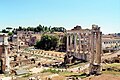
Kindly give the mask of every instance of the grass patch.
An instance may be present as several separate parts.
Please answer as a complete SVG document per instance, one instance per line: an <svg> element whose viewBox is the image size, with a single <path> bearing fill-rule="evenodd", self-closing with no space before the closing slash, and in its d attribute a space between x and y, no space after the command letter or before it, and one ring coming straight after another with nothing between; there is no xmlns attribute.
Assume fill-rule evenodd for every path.
<svg viewBox="0 0 120 80"><path fill-rule="evenodd" d="M25 74L16 75L16 76L27 77L31 76L33 74L29 73L25 73Z"/></svg>
<svg viewBox="0 0 120 80"><path fill-rule="evenodd" d="M103 70L106 71L111 71L120 72L120 63L114 63L110 64L104 64L103 66Z"/></svg>
<svg viewBox="0 0 120 80"><path fill-rule="evenodd" d="M66 64L66 66L70 67L68 68L73 68L83 66L89 62L84 62L78 61L77 62L70 64Z"/></svg>
<svg viewBox="0 0 120 80"><path fill-rule="evenodd" d="M50 69L46 69L48 70L44 69L41 73L45 73L48 72L53 73L57 73L57 75L60 71L61 70Z"/></svg>
<svg viewBox="0 0 120 80"><path fill-rule="evenodd" d="M27 73L29 74L25 74L21 77L28 77L32 75L33 74Z"/></svg>
<svg viewBox="0 0 120 80"><path fill-rule="evenodd" d="M84 73L75 73L66 71L64 72L60 72L59 74L66 77L75 77L86 78L86 74Z"/></svg>
<svg viewBox="0 0 120 80"><path fill-rule="evenodd" d="M102 71L103 74L110 74L116 76L120 76L120 72L112 71Z"/></svg>
<svg viewBox="0 0 120 80"><path fill-rule="evenodd" d="M120 63L114 63L110 64L105 64L104 67L119 67L120 69Z"/></svg>
<svg viewBox="0 0 120 80"><path fill-rule="evenodd" d="M63 76L67 76L74 75L75 74L75 75L79 73L75 73L74 73L66 71L64 72L60 72L59 74Z"/></svg>

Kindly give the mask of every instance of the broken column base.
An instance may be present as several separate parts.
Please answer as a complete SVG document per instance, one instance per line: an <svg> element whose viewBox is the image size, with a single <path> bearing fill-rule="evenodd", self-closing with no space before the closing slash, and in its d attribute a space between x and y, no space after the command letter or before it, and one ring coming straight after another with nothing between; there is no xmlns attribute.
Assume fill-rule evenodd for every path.
<svg viewBox="0 0 120 80"><path fill-rule="evenodd" d="M97 64L90 64L90 68L89 75L100 75L101 73L101 65Z"/></svg>

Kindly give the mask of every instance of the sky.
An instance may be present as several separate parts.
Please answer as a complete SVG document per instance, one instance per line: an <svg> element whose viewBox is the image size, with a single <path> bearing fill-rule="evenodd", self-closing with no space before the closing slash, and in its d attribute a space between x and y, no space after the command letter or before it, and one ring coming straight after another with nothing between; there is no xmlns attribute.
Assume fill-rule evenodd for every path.
<svg viewBox="0 0 120 80"><path fill-rule="evenodd" d="M92 23L93 24L97 24L100 28L101 26L101 31L104 33L120 33L120 0L0 0L0 30L1 30L7 27L12 27L14 28L20 26L27 27L32 26L30 27L35 27L39 25L39 24L47 26L58 27L64 27L68 30L71 29L77 25L79 25L83 28L91 28Z"/></svg>

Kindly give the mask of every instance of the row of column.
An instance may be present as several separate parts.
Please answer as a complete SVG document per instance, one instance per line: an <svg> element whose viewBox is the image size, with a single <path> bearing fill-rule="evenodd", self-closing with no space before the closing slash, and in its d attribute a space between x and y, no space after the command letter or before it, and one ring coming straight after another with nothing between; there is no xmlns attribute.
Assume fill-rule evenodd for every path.
<svg viewBox="0 0 120 80"><path fill-rule="evenodd" d="M102 33L100 32L94 33L96 32L92 32L91 37L90 44L91 42L90 48L91 46L91 55L90 53L91 56L90 63L96 63L100 64L101 62L101 53L102 49L101 51L102 44L101 46L102 41L101 43L101 37Z"/></svg>
<svg viewBox="0 0 120 80"><path fill-rule="evenodd" d="M99 31L97 32L91 32L91 33L88 37L89 40L87 40L86 39L86 35L82 35L84 36L81 38L81 34L79 33L67 34L67 52L71 52L70 53L72 52L72 47L74 51L74 55L75 54L81 53L80 50L81 52L81 48L82 50L83 56L84 54L87 50L89 54L90 52L90 63L95 63L100 64L101 62L101 46L102 42L101 41L101 37L102 33ZM77 40L78 40L78 44L79 52L77 53ZM87 47L84 45L86 40L87 41L88 41L87 44L88 47ZM83 39L83 41L81 44L81 39ZM74 41L74 48L72 42ZM83 44L83 47L80 46ZM88 50L85 49L88 48ZM74 35L74 39L73 37ZM78 35L78 39L77 38Z"/></svg>
<svg viewBox="0 0 120 80"><path fill-rule="evenodd" d="M86 51L87 48L89 48L89 39L88 40L86 39L86 36L89 37L88 35L86 35L84 32L82 35L81 33L71 33L71 34L68 33L67 35L67 52L69 52L72 53L72 50L74 50L74 55L76 55L77 57L81 57L81 59L87 60L86 59L87 57L86 55L85 52L87 52L88 51L89 54L89 49ZM87 46L85 47L86 44L85 42L87 41L87 43L88 43ZM77 47L78 47L78 52L77 52ZM82 54L80 54L82 50ZM78 40L78 43L77 43L77 40ZM74 44L72 43L74 41ZM75 46L73 47L73 46ZM74 37L74 38L73 37ZM82 41L82 42L81 41ZM83 46L83 47L82 47ZM72 48L73 48L73 49ZM70 54L71 55L71 54Z"/></svg>
<svg viewBox="0 0 120 80"><path fill-rule="evenodd" d="M67 46L66 47L67 47L67 51L70 51L71 52L72 49L72 41L74 41L74 52L76 52L77 49L77 42L76 41L77 40L77 34L75 33L74 34L67 34ZM80 50L80 44L82 43L79 41L79 50ZM82 39L80 38L80 34L78 36L79 37L79 40ZM75 37L73 38L73 36ZM74 39L74 40L73 40Z"/></svg>
<svg viewBox="0 0 120 80"><path fill-rule="evenodd" d="M86 51L89 51L88 52L90 56L89 55L90 59L89 57L90 63L89 61L90 65L90 72L93 72L93 74L95 70L96 71L99 73L101 68L100 69L101 62L101 58L102 48L101 50L102 46L102 40L101 42L102 38L101 40L102 32L100 31L100 27L97 26L99 25L92 25L92 29L90 30L88 31L90 31L88 35L87 31L86 33L79 32L81 31L74 33L76 31L72 31L72 30L68 32L67 37L67 52L73 53L72 52L72 44L74 38L74 41L74 55L76 52L77 48L77 44L76 40L80 41L78 42L79 46L78 44L79 48L79 52L77 53L81 53L81 50L84 57ZM88 41L87 42L87 43L84 42ZM78 34L78 38L77 36ZM73 39L73 35L74 37ZM87 50L85 49L87 48ZM86 38L87 37L89 38ZM87 39L89 40L86 40Z"/></svg>

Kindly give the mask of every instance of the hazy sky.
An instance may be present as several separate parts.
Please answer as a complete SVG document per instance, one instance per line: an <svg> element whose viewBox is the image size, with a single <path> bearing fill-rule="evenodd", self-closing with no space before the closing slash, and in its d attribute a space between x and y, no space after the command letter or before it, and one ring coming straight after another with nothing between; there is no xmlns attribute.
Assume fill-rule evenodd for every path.
<svg viewBox="0 0 120 80"><path fill-rule="evenodd" d="M9 26L12 27L16 27L21 26L26 27L30 26L35 27L40 24L42 25L49 26L53 26L51 27L58 26L62 26L68 29L70 29L77 25L81 25L83 29L84 28L91 28L92 23L93 24L97 24L100 26L103 33L115 33L120 32L120 0L0 0L0 30L4 28Z"/></svg>

